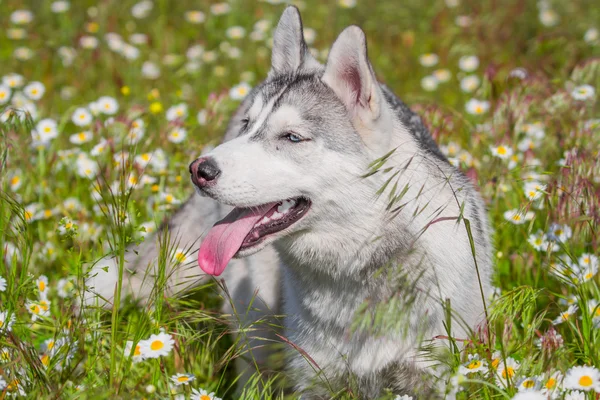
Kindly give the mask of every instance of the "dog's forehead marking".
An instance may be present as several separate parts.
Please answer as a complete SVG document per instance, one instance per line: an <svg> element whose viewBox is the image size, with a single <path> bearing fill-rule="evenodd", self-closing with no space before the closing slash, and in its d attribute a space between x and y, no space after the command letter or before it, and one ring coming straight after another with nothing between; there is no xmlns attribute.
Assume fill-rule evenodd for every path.
<svg viewBox="0 0 600 400"><path fill-rule="evenodd" d="M295 126L299 126L303 123L303 119L299 110L291 105L284 104L277 108L276 112L273 112L269 119L269 122L273 130L277 131L285 129L287 127Z"/></svg>
<svg viewBox="0 0 600 400"><path fill-rule="evenodd" d="M248 118L252 119L252 120L256 119L262 109L264 105L264 102L263 97L259 92L254 98L254 100L250 108L248 109L247 114Z"/></svg>
<svg viewBox="0 0 600 400"><path fill-rule="evenodd" d="M252 124L250 131L247 134L248 138L254 136L257 132L261 130L269 117L272 111L275 104L279 98L282 93L288 88L285 86L280 89L278 93L269 99L265 105L264 103L265 101L260 93L256 97L255 101L250 108L248 112L248 116L251 117L250 112L251 111L255 113L254 121L250 121Z"/></svg>

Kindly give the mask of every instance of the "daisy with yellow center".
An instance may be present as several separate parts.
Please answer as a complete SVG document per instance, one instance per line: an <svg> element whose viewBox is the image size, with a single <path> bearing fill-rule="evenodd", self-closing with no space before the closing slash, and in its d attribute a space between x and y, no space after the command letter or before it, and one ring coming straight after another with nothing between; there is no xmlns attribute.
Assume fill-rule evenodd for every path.
<svg viewBox="0 0 600 400"><path fill-rule="evenodd" d="M491 147L491 151L493 155L501 159L509 159L513 154L513 149L509 147L504 145L500 145L496 147Z"/></svg>
<svg viewBox="0 0 600 400"><path fill-rule="evenodd" d="M567 371L563 384L566 389L587 391L600 389L600 372L597 368L589 366L575 366Z"/></svg>
<svg viewBox="0 0 600 400"><path fill-rule="evenodd" d="M471 355L471 353L468 357L468 362L459 367L459 374L467 375L473 373L480 372L484 373L488 371L485 362L481 360L478 354Z"/></svg>
<svg viewBox="0 0 600 400"><path fill-rule="evenodd" d="M193 381L195 380L195 376L191 374L185 374L179 373L174 375L170 378L174 385L176 386L187 385Z"/></svg>
<svg viewBox="0 0 600 400"><path fill-rule="evenodd" d="M190 397L190 400L221 400L221 398L217 397L213 392L209 393L206 390L202 389L196 390L198 389L192 389L192 393Z"/></svg>
<svg viewBox="0 0 600 400"><path fill-rule="evenodd" d="M560 313L560 314L553 322L554 325L557 325L569 320L577 311L578 310L578 306L574 304L573 304L569 306L567 310Z"/></svg>
<svg viewBox="0 0 600 400"><path fill-rule="evenodd" d="M516 225L522 224L533 219L534 214L531 210L526 212L518 209L512 209L514 210L509 210L504 213L504 219Z"/></svg>
<svg viewBox="0 0 600 400"><path fill-rule="evenodd" d="M144 357L142 356L140 343L136 344L134 349L132 341L127 341L126 344L124 352L124 356L126 357L130 357L131 356L133 363L137 363L141 361L143 361Z"/></svg>
<svg viewBox="0 0 600 400"><path fill-rule="evenodd" d="M40 294L45 294L47 293L48 283L48 279L45 275L41 275L36 281L36 287L37 287Z"/></svg>
<svg viewBox="0 0 600 400"><path fill-rule="evenodd" d="M504 360L501 358L498 359L497 370L496 368L497 377L498 381L504 385L507 385L509 381L513 382L517 371L520 365L518 362L511 357L509 357Z"/></svg>
<svg viewBox="0 0 600 400"><path fill-rule="evenodd" d="M231 88L230 92L229 93L230 97L234 100L241 100L246 97L246 96L249 92L251 88L249 84L243 82Z"/></svg>
<svg viewBox="0 0 600 400"><path fill-rule="evenodd" d="M165 356L169 354L172 350L175 343L171 335L167 334L164 332L160 332L158 335L152 334L149 339L141 341L139 342L141 356L145 358L157 358L161 356Z"/></svg>

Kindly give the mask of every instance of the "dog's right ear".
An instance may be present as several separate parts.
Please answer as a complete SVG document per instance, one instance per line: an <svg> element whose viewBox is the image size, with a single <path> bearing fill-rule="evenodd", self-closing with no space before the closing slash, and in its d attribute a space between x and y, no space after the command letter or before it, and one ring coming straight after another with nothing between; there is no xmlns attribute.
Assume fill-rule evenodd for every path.
<svg viewBox="0 0 600 400"><path fill-rule="evenodd" d="M292 74L297 72L302 69L320 68L320 64L311 55L304 39L302 23L299 10L294 6L288 6L284 11L274 33L272 55L272 65L269 73L269 77L285 74Z"/></svg>

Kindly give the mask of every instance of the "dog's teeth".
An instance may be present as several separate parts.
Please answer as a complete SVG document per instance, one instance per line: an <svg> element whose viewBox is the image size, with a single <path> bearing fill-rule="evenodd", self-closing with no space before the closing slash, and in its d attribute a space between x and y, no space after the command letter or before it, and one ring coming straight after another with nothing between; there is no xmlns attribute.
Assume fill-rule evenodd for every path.
<svg viewBox="0 0 600 400"><path fill-rule="evenodd" d="M280 213L276 211L276 212L272 214L271 219L272 219L276 220L281 218L284 215Z"/></svg>
<svg viewBox="0 0 600 400"><path fill-rule="evenodd" d="M288 199L290 200L286 200L279 205L277 209L277 212L284 214L296 204L295 200Z"/></svg>

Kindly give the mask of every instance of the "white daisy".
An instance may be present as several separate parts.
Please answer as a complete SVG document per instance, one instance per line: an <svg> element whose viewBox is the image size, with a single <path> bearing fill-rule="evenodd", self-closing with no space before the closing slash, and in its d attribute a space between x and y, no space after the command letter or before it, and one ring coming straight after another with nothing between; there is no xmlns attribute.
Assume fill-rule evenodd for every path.
<svg viewBox="0 0 600 400"><path fill-rule="evenodd" d="M97 101L98 106L101 113L108 115L115 115L119 108L118 102L113 97L107 96L101 96Z"/></svg>
<svg viewBox="0 0 600 400"><path fill-rule="evenodd" d="M548 239L554 241L563 243L572 237L572 229L567 225L563 225L555 223L551 225L547 234Z"/></svg>
<svg viewBox="0 0 600 400"><path fill-rule="evenodd" d="M591 99L595 97L595 88L589 85L586 84L575 87L571 92L571 96L576 100L583 101Z"/></svg>
<svg viewBox="0 0 600 400"><path fill-rule="evenodd" d="M243 82L231 88L229 93L230 97L234 100L240 100L244 99L251 89L251 86L247 83Z"/></svg>
<svg viewBox="0 0 600 400"><path fill-rule="evenodd" d="M98 47L99 41L96 37L87 35L83 35L79 40L79 43L82 48L87 49L95 49Z"/></svg>
<svg viewBox="0 0 600 400"><path fill-rule="evenodd" d="M472 72L476 70L479 66L479 60L477 56L473 55L468 55L470 56L464 56L459 59L459 68L464 71L467 72Z"/></svg>
<svg viewBox="0 0 600 400"><path fill-rule="evenodd" d="M192 374L186 374L178 373L170 377L171 380L175 386L187 385L191 383L191 382L195 380L195 376Z"/></svg>
<svg viewBox="0 0 600 400"><path fill-rule="evenodd" d="M48 289L48 278L44 275L40 275L36 281L36 286L40 294L41 295L46 294Z"/></svg>
<svg viewBox="0 0 600 400"><path fill-rule="evenodd" d="M17 25L22 25L30 23L33 19L33 14L31 11L23 9L24 10L17 10L12 13L10 17L11 22Z"/></svg>
<svg viewBox="0 0 600 400"><path fill-rule="evenodd" d="M244 37L246 33L246 31L243 27L239 26L231 26L233 27L229 27L226 31L226 36L230 39L236 40ZM307 29L304 29L304 33L306 36L306 33ZM307 41L308 44L310 44L310 41Z"/></svg>
<svg viewBox="0 0 600 400"><path fill-rule="evenodd" d="M86 155L82 153L82 156L78 157L76 163L76 170L77 174L81 177L85 177L91 179L95 178L99 171L99 167L97 162L95 160L91 159Z"/></svg>
<svg viewBox="0 0 600 400"><path fill-rule="evenodd" d="M569 369L566 374L564 379L563 384L566 389L574 389L588 391L593 390L600 391L600 372L597 368L589 366L576 366Z"/></svg>
<svg viewBox="0 0 600 400"><path fill-rule="evenodd" d="M0 276L0 292L2 292L6 291L7 286L7 282L6 279Z"/></svg>
<svg viewBox="0 0 600 400"><path fill-rule="evenodd" d="M461 79L460 83L460 87L463 92L467 93L471 93L477 89L479 87L480 83L480 78L476 75L469 75Z"/></svg>
<svg viewBox="0 0 600 400"><path fill-rule="evenodd" d="M167 334L161 331L158 335L152 334L149 339L145 340L139 342L141 355L145 358L157 358L161 356L167 356L171 351L175 342L174 341L171 335Z"/></svg>
<svg viewBox="0 0 600 400"><path fill-rule="evenodd" d="M167 137L170 142L175 143L179 143L183 142L186 138L187 137L187 133L186 129L177 127L177 128L172 129L169 133Z"/></svg>
<svg viewBox="0 0 600 400"><path fill-rule="evenodd" d="M431 75L423 78L422 78L421 82L421 86L424 90L429 91L435 91L438 87L439 83L436 77Z"/></svg>
<svg viewBox="0 0 600 400"><path fill-rule="evenodd" d="M484 373L488 371L486 364L482 359L481 361L479 354L468 354L468 363L464 364L459 367L459 373L465 375L472 373L480 372Z"/></svg>
<svg viewBox="0 0 600 400"><path fill-rule="evenodd" d="M58 135L57 123L53 119L47 118L39 121L36 126L36 132L39 137L39 140L43 143L49 143L53 139L57 137Z"/></svg>
<svg viewBox="0 0 600 400"><path fill-rule="evenodd" d="M516 372L520 366L518 362L511 357L509 357L504 360L500 359L497 365L496 373L497 375L497 379L504 385L506 385L510 379L511 382L514 382L514 378L516 374Z"/></svg>
<svg viewBox="0 0 600 400"><path fill-rule="evenodd" d="M183 103L180 103L169 108L166 113L166 118L168 121L181 120L187 118L188 114L188 108L187 104Z"/></svg>
<svg viewBox="0 0 600 400"><path fill-rule="evenodd" d="M144 357L142 356L140 343L137 344L133 350L133 342L131 341L127 341L126 344L124 351L124 355L125 357L129 357L131 356L133 363L137 363L144 360Z"/></svg>
<svg viewBox="0 0 600 400"><path fill-rule="evenodd" d="M439 58L436 54L432 53L427 53L420 56L419 59L420 64L425 67L430 67L434 66L438 63L439 59Z"/></svg>
<svg viewBox="0 0 600 400"><path fill-rule="evenodd" d="M0 332L10 332L15 321L15 317L14 313L9 316L8 311L1 311L0 314Z"/></svg>
<svg viewBox="0 0 600 400"><path fill-rule="evenodd" d="M532 220L535 214L531 211L523 212L525 211L517 209L513 209L505 212L503 215L506 220L516 225L519 225L531 220Z"/></svg>
<svg viewBox="0 0 600 400"><path fill-rule="evenodd" d="M490 104L488 101L484 101L476 99L471 99L465 104L465 108L468 113L474 115L481 115L487 112L490 108Z"/></svg>
<svg viewBox="0 0 600 400"><path fill-rule="evenodd" d="M501 159L505 160L510 158L513 154L513 149L510 147L504 145L500 145L498 146L490 146L490 149L493 155Z"/></svg>
<svg viewBox="0 0 600 400"><path fill-rule="evenodd" d="M206 390L202 389L196 390L198 389L192 389L192 393L190 397L190 400L222 400L222 399L216 396L213 392L209 393Z"/></svg>
<svg viewBox="0 0 600 400"><path fill-rule="evenodd" d="M204 13L201 11L195 10L191 10L185 12L184 16L186 20L187 21L194 24L199 24L204 22L206 18Z"/></svg>
<svg viewBox="0 0 600 400"><path fill-rule="evenodd" d="M33 81L35 82L31 82L27 85L24 87L23 91L27 97L28 97L32 100L37 100L41 99L45 92L45 87L41 82Z"/></svg>
<svg viewBox="0 0 600 400"><path fill-rule="evenodd" d="M12 91L10 87L9 86L4 84L0 84L0 105L7 104L10 99Z"/></svg>
<svg viewBox="0 0 600 400"><path fill-rule="evenodd" d="M578 309L578 305L573 304L569 306L567 310L560 313L560 314L553 322L554 325L557 325L569 320L576 313Z"/></svg>
<svg viewBox="0 0 600 400"><path fill-rule="evenodd" d="M95 157L106 153L106 152L109 148L109 143L105 138L101 138L99 142L94 146L90 152L90 155Z"/></svg>
<svg viewBox="0 0 600 400"><path fill-rule="evenodd" d="M69 141L73 144L79 145L82 144L89 142L93 139L93 135L91 131L81 131L80 133L74 134L69 137Z"/></svg>

